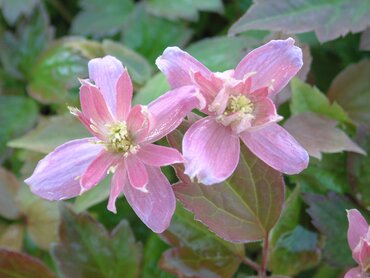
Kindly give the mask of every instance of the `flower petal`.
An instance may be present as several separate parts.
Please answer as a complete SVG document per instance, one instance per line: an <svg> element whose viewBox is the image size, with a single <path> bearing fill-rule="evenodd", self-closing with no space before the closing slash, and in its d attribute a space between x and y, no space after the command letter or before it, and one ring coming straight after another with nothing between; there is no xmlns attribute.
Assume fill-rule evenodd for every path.
<svg viewBox="0 0 370 278"><path fill-rule="evenodd" d="M127 119L127 123L128 129L130 132L134 137L135 142L138 143L142 142L146 137L147 136L150 129L154 124L154 120L150 112L147 108L146 106L139 105L135 105L131 110L129 114Z"/></svg>
<svg viewBox="0 0 370 278"><path fill-rule="evenodd" d="M279 171L290 175L299 173L308 166L309 157L307 153L293 137L284 129L276 123L272 123L260 129L250 131L246 131L241 134L241 138L249 149L264 162L273 168Z"/></svg>
<svg viewBox="0 0 370 278"><path fill-rule="evenodd" d="M79 178L84 173L88 166L103 148L101 145L92 143L93 138L84 138L70 141L58 147L39 162L32 176L24 181L30 186L32 193L49 200L60 200L75 197L81 193L81 188Z"/></svg>
<svg viewBox="0 0 370 278"><path fill-rule="evenodd" d="M146 186L148 183L148 174L146 168L146 167L142 161L135 156L137 155L131 155L125 160L126 164L126 168L129 180L131 185L136 189L145 192L147 191Z"/></svg>
<svg viewBox="0 0 370 278"><path fill-rule="evenodd" d="M344 278L366 278L366 274L364 274L363 276L362 271L360 267L354 267L356 268L352 268L345 274Z"/></svg>
<svg viewBox="0 0 370 278"><path fill-rule="evenodd" d="M272 96L279 92L282 88L286 86L290 79L299 71L303 64L302 55L302 50L298 47L294 45L294 41L291 37L285 40L273 40L247 54L237 66L235 70L234 77L238 79L243 79L245 75L253 72L257 73L252 77L252 91L263 87L270 87L270 96Z"/></svg>
<svg viewBox="0 0 370 278"><path fill-rule="evenodd" d="M148 192L146 193L136 189L128 184L124 186L123 191L126 198L129 203L140 219L152 230L157 233L161 233L168 228L169 225L176 206L176 202L174 194L170 184L159 168L147 166L147 169L149 181L146 187Z"/></svg>
<svg viewBox="0 0 370 278"><path fill-rule="evenodd" d="M365 219L357 209L351 209L347 211L347 215L349 224L347 236L349 245L352 250L353 251L359 243L361 238L362 237L363 237L367 234L369 227L368 223Z"/></svg>
<svg viewBox="0 0 370 278"><path fill-rule="evenodd" d="M162 166L170 165L176 163L181 163L184 161L180 152L173 148L161 146L153 144L149 144L147 145L141 146L137 154L141 161L148 165L159 167Z"/></svg>
<svg viewBox="0 0 370 278"><path fill-rule="evenodd" d="M185 173L192 178L197 177L198 181L204 184L209 185L221 182L228 178L234 171L239 161L240 145L239 138L235 135L233 133L229 127L226 127L218 123L212 117L207 117L198 121L190 127L183 137L183 155L185 159Z"/></svg>
<svg viewBox="0 0 370 278"><path fill-rule="evenodd" d="M105 151L107 150L102 150L97 156L95 160L91 163L83 174L80 181L81 187L86 191L97 185L100 181L106 177L108 170L117 159L112 153Z"/></svg>
<svg viewBox="0 0 370 278"><path fill-rule="evenodd" d="M117 100L116 116L118 120L124 121L126 120L130 111L133 92L133 88L131 79L128 73L127 69L125 69L123 73L121 75L117 82L116 88L117 96Z"/></svg>
<svg viewBox="0 0 370 278"><path fill-rule="evenodd" d="M155 120L155 126L151 130L145 141L148 142L154 142L163 137L178 127L186 115L196 108L202 109L205 105L205 101L203 97L195 86L184 86L168 92L149 104L148 108Z"/></svg>
<svg viewBox="0 0 370 278"><path fill-rule="evenodd" d="M192 56L186 52L177 47L167 47L161 56L157 58L156 63L157 67L166 75L168 81L172 88L177 88L186 85L190 85L194 84L191 75L194 73L199 72L205 77L209 79L212 72L206 67Z"/></svg>
<svg viewBox="0 0 370 278"><path fill-rule="evenodd" d="M115 204L117 199L123 190L124 186L129 186L127 178L127 173L124 165L122 161L117 167L115 172L114 173L112 178L111 185L110 194L107 208L111 211L111 212L116 213L116 206Z"/></svg>
<svg viewBox="0 0 370 278"><path fill-rule="evenodd" d="M124 71L123 65L119 60L112 56L109 55L102 58L97 58L90 60L88 64L89 74L89 78L93 80L102 93L106 102L115 116L116 112L116 85L118 80Z"/></svg>
<svg viewBox="0 0 370 278"><path fill-rule="evenodd" d="M264 125L269 123L276 122L282 119L282 117L278 115L277 116L276 108L274 104L270 98L265 98L263 99L258 101L254 103L254 109L253 114L255 118L252 122L252 126L256 127Z"/></svg>

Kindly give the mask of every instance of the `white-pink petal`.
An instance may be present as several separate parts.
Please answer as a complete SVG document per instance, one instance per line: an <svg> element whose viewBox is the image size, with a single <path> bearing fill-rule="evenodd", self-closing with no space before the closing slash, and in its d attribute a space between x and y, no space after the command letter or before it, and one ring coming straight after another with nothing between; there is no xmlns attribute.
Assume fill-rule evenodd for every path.
<svg viewBox="0 0 370 278"><path fill-rule="evenodd" d="M148 174L146 168L146 167L142 161L135 155L129 155L129 157L125 159L125 164L129 181L132 186L136 189L145 192L147 192L146 185L147 187L148 181Z"/></svg>
<svg viewBox="0 0 370 278"><path fill-rule="evenodd" d="M81 193L80 178L94 158L102 151L103 146L93 143L94 138L84 138L70 141L58 147L39 162L31 177L30 177L24 181L30 186L32 193L49 200L61 200L75 197Z"/></svg>
<svg viewBox="0 0 370 278"><path fill-rule="evenodd" d="M131 108L131 104L133 93L133 88L131 79L128 73L127 69L126 68L119 78L117 82L116 89L117 94L116 95L117 108L116 109L116 115L117 119L122 121L126 121L127 118Z"/></svg>
<svg viewBox="0 0 370 278"><path fill-rule="evenodd" d="M349 245L352 250L353 251L359 243L361 238L361 237L365 237L368 231L369 227L368 223L365 219L357 209L351 209L347 211L347 215L349 224L347 236Z"/></svg>
<svg viewBox="0 0 370 278"><path fill-rule="evenodd" d="M260 129L250 131L246 131L239 135L245 144L254 154L271 167L283 173L292 175L300 172L308 166L309 158L308 154L298 142L284 129L276 123L272 123Z"/></svg>
<svg viewBox="0 0 370 278"><path fill-rule="evenodd" d="M173 148L158 145L152 144L148 144L140 147L140 148L137 154L141 161L148 165L159 167L169 165L176 163L181 163L184 161L182 156L180 152Z"/></svg>
<svg viewBox="0 0 370 278"><path fill-rule="evenodd" d="M146 106L139 105L135 105L131 110L129 113L127 120L127 126L129 131L134 138L135 143L139 143L146 139L145 138L148 134L149 130L151 129L154 124L154 119L150 112L147 108Z"/></svg>
<svg viewBox="0 0 370 278"><path fill-rule="evenodd" d="M157 233L161 233L168 228L176 206L176 200L170 184L159 168L147 166L148 178L148 183L146 187L148 192L143 192L134 188L134 187L128 184L123 187L124 194L127 200L140 219L152 230Z"/></svg>
<svg viewBox="0 0 370 278"><path fill-rule="evenodd" d="M345 274L344 278L368 278L367 274L366 273L362 273L362 271L360 267L354 267L356 268L352 268Z"/></svg>
<svg viewBox="0 0 370 278"><path fill-rule="evenodd" d="M116 213L117 212L115 202L116 204L116 200L123 191L124 186L131 186L128 184L127 177L127 173L124 165L122 161L117 167L113 175L111 182L111 186L109 199L107 209L114 213Z"/></svg>
<svg viewBox="0 0 370 278"><path fill-rule="evenodd" d="M252 91L263 87L270 87L270 96L274 95L284 88L293 76L299 71L303 64L302 51L300 48L294 45L294 39L290 38L284 40L273 40L262 46L252 51L245 56L235 69L234 78L243 79L245 75L255 72L252 79Z"/></svg>
<svg viewBox="0 0 370 278"><path fill-rule="evenodd" d="M221 124L217 123L213 117L207 117L198 121L190 127L183 137L183 154L185 161L185 173L192 178L197 177L198 181L206 185L209 185L221 182L228 178L233 172L238 164L240 151L240 144L238 136L233 133L230 127L226 127Z"/></svg>

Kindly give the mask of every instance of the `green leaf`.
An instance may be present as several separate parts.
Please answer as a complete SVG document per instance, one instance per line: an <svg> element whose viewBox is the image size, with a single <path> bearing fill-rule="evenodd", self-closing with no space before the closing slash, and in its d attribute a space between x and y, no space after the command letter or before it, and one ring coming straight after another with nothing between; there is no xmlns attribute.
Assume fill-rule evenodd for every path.
<svg viewBox="0 0 370 278"><path fill-rule="evenodd" d="M368 28L362 33L360 43L360 49L366 51L370 50L370 28Z"/></svg>
<svg viewBox="0 0 370 278"><path fill-rule="evenodd" d="M115 35L123 27L127 18L133 9L134 5L132 0L110 0L109 3L98 0L82 0L80 3L81 10L73 20L71 32L74 34L83 35L90 35L96 38L100 38L109 35Z"/></svg>
<svg viewBox="0 0 370 278"><path fill-rule="evenodd" d="M132 49L134 49L147 58L150 63L154 63L155 59L162 53L165 48L171 45L175 45L182 47L187 42L188 42L193 32L180 22L172 22L164 19L149 15L141 4L138 4L128 20L127 21L123 30L123 43Z"/></svg>
<svg viewBox="0 0 370 278"><path fill-rule="evenodd" d="M149 0L146 2L147 10L154 15L161 16L171 20L175 20L180 18L192 21L197 21L199 16L198 15L198 11L208 11L221 13L223 10L223 4L221 0L204 0L200 1L182 0L173 1L171 0Z"/></svg>
<svg viewBox="0 0 370 278"><path fill-rule="evenodd" d="M87 64L88 60L97 56L103 56L102 53L101 45L93 41L89 41L81 38L65 38L56 42L43 53L37 60L36 64L33 66L28 87L28 93L40 102L45 104L65 102L68 101L68 95L69 89L74 88L78 86L78 77L83 78L87 76Z"/></svg>
<svg viewBox="0 0 370 278"><path fill-rule="evenodd" d="M150 78L152 70L151 66L144 57L127 47L119 43L109 40L104 40L102 45L105 53L106 54L112 55L121 60L125 67L127 67L130 74L133 80L134 81L139 84L143 84L146 80Z"/></svg>
<svg viewBox="0 0 370 278"><path fill-rule="evenodd" d="M254 155L242 144L239 163L231 178L222 183L210 186L206 186L195 182L191 182L188 177L184 174L182 166L175 166L180 182L174 186L174 191L177 198L186 208L195 214L195 218L200 221L219 236L224 239L233 242L247 242L261 240L265 237L277 222L283 207L284 199L284 182L281 174L265 164ZM176 148L181 149L182 134L177 130L168 137L171 145Z"/></svg>
<svg viewBox="0 0 370 278"><path fill-rule="evenodd" d="M350 32L358 32L364 30L370 23L370 2L359 0L332 0L328 1L314 0L282 0L278 1L270 0L259 0L233 25L229 31L230 34L235 34L249 30L269 30L292 34L314 31L321 42L329 41L344 35Z"/></svg>
<svg viewBox="0 0 370 278"><path fill-rule="evenodd" d="M370 122L370 112L369 108L370 98L370 82L369 78L370 74L370 60L368 59L353 65L351 65L346 68L335 78L330 87L328 94L330 101L335 102L342 106L351 119L357 123L362 124L366 124Z"/></svg>
<svg viewBox="0 0 370 278"><path fill-rule="evenodd" d="M347 243L347 234L348 224L346 212L346 209L356 208L355 204L344 197L333 193L329 193L328 196L313 194L307 194L304 195L304 201L308 204L309 208L306 210L312 219L312 223L325 237L325 243L323 251L323 258L329 263L334 266L343 267L348 267L354 264L349 247Z"/></svg>
<svg viewBox="0 0 370 278"><path fill-rule="evenodd" d="M167 81L165 76L161 73L156 73L153 77L149 79L146 83L139 91L139 92L135 94L133 100L133 104L139 104L146 105L148 104L171 89Z"/></svg>
<svg viewBox="0 0 370 278"><path fill-rule="evenodd" d="M275 274L280 274L294 276L301 272L317 265L320 260L320 252L318 248L318 238L317 234L306 229L299 225L302 204L299 187L296 187L287 200L283 213L279 221L271 233L270 242L271 249L269 257L269 269Z"/></svg>
<svg viewBox="0 0 370 278"><path fill-rule="evenodd" d="M315 87L311 87L311 86L296 78L291 81L292 95L292 99L290 108L293 115L306 112L314 112L321 115L324 115L337 120L343 123L351 123L351 122L343 108L336 103L330 103L326 96Z"/></svg>
<svg viewBox="0 0 370 278"><path fill-rule="evenodd" d="M5 0L1 0L0 5L3 15L6 20L10 25L14 25L19 17L22 15L30 15L37 4L38 4L39 0L15 0L9 1Z"/></svg>
<svg viewBox="0 0 370 278"><path fill-rule="evenodd" d="M62 221L59 233L61 241L52 248L52 254L59 270L65 277L72 277L76 278L83 277L107 277L111 278L116 277L139 277L140 268L140 263L142 255L142 247L140 243L135 242L135 238L127 221L122 220L114 230L110 233L99 223L86 213L77 215L64 207L62 215Z"/></svg>
<svg viewBox="0 0 370 278"><path fill-rule="evenodd" d="M9 219L16 219L19 215L19 210L15 198L17 192L20 186L15 176L9 171L1 167L0 168L0 216Z"/></svg>
<svg viewBox="0 0 370 278"><path fill-rule="evenodd" d="M18 96L0 96L0 156L5 150L7 141L21 135L35 124L38 114L38 109L36 103L31 99L27 99L26 97Z"/></svg>
<svg viewBox="0 0 370 278"><path fill-rule="evenodd" d="M54 116L43 119L37 126L37 127L29 132L25 135L9 142L8 146L15 148L20 148L43 153L47 154L52 151L58 146L68 141L75 139L87 137L91 137L88 131L84 128L82 124L70 114L65 114L67 115Z"/></svg>
<svg viewBox="0 0 370 278"><path fill-rule="evenodd" d="M3 249L0 249L0 276L4 278L20 277L35 278L57 278L40 260L25 254Z"/></svg>
<svg viewBox="0 0 370 278"><path fill-rule="evenodd" d="M161 261L161 267L177 276L184 277L221 277L225 278L230 277L235 273L240 263L240 257L244 257L244 249L243 245L234 244L227 242L216 236L209 231L200 223L194 220L193 215L187 211L179 204L173 218L169 229L162 234L168 243L174 247L163 253Z"/></svg>

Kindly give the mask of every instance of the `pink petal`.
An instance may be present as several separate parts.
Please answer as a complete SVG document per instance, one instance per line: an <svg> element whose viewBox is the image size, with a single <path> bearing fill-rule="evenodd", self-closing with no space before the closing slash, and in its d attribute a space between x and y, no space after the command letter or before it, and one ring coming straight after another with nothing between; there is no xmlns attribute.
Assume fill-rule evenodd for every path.
<svg viewBox="0 0 370 278"><path fill-rule="evenodd" d="M145 139L148 134L149 130L151 129L154 124L154 120L153 117L150 112L147 108L146 106L139 105L135 105L130 112L128 116L127 121L128 129L134 137L135 143L139 143Z"/></svg>
<svg viewBox="0 0 370 278"><path fill-rule="evenodd" d="M200 72L205 78L210 78L212 72L201 63L193 57L186 52L177 47L167 47L161 56L157 58L156 63L157 67L166 75L168 81L172 88L177 88L185 85L189 85L193 84L191 76L193 73Z"/></svg>
<svg viewBox="0 0 370 278"><path fill-rule="evenodd" d="M84 138L70 141L58 147L39 162L32 176L24 181L30 186L32 193L49 200L60 200L75 197L81 193L81 188L79 178L84 173L88 166L103 148L103 146L92 142L94 138Z"/></svg>
<svg viewBox="0 0 370 278"><path fill-rule="evenodd" d="M218 123L211 117L207 117L198 121L190 127L183 137L183 155L185 159L185 173L192 178L197 177L198 181L204 184L209 185L221 182L228 178L234 171L239 161L240 145L239 138L232 133L231 129Z"/></svg>
<svg viewBox="0 0 370 278"><path fill-rule="evenodd" d="M159 167L162 166L170 165L176 163L182 163L183 159L181 153L175 149L158 145L153 144L149 144L147 145L141 146L137 154L141 161L148 165Z"/></svg>
<svg viewBox="0 0 370 278"><path fill-rule="evenodd" d="M368 234L369 238L365 239L366 238L362 238L360 243L358 247L359 251L360 252L353 252L353 256L356 261L358 261L360 266L362 266L363 269L366 269L370 267L370 226Z"/></svg>
<svg viewBox="0 0 370 278"><path fill-rule="evenodd" d="M117 104L116 113L117 119L121 120L122 121L126 121L127 118L131 108L131 104L133 92L133 88L131 79L128 73L127 69L125 69L123 73L121 75L117 82L116 90L117 92Z"/></svg>
<svg viewBox="0 0 370 278"><path fill-rule="evenodd" d="M88 119L92 125L97 124L97 128L104 130L105 129L104 125L113 121L113 118L109 110L101 93L95 86L85 83L80 89L80 99L82 111L86 119Z"/></svg>
<svg viewBox="0 0 370 278"><path fill-rule="evenodd" d="M207 103L213 102L212 101L214 97L221 89L223 85L224 82L225 81L215 76L214 72L209 79L203 76L201 72L195 72L192 77L193 83L197 85L205 98Z"/></svg>
<svg viewBox="0 0 370 278"><path fill-rule="evenodd" d="M111 211L111 212L116 213L116 206L115 204L117 199L123 190L124 186L129 186L125 167L123 163L122 163L117 166L116 170L113 175L111 183L111 187L109 199L107 208Z"/></svg>
<svg viewBox="0 0 370 278"><path fill-rule="evenodd" d="M148 192L146 193L136 189L132 186L128 185L124 186L123 191L126 198L129 203L140 219L152 230L157 233L161 233L168 228L169 225L176 206L176 202L174 194L170 184L159 168L147 166L147 169L149 181L146 187Z"/></svg>
<svg viewBox="0 0 370 278"><path fill-rule="evenodd" d="M80 183L82 187L84 190L88 190L97 185L100 181L106 177L108 170L113 164L117 159L112 153L105 151L107 150L102 150L97 156L93 162L91 163L83 174L81 178Z"/></svg>
<svg viewBox="0 0 370 278"><path fill-rule="evenodd" d="M184 86L168 92L149 104L148 108L155 119L155 125L145 140L147 142L154 142L163 137L178 127L186 115L196 108L201 109L205 106L205 101L203 97L195 86Z"/></svg>
<svg viewBox="0 0 370 278"><path fill-rule="evenodd" d="M290 79L299 71L303 64L302 55L302 50L298 47L294 45L294 41L291 37L285 40L273 40L266 44L248 53L237 66L235 70L234 77L241 80L247 73L256 72L252 80L252 91L263 87L273 87L270 91L270 96L273 96L286 86Z"/></svg>
<svg viewBox="0 0 370 278"><path fill-rule="evenodd" d="M366 274L362 274L362 271L360 267L356 267L351 269L345 274L344 278L367 278Z"/></svg>
<svg viewBox="0 0 370 278"><path fill-rule="evenodd" d="M277 124L273 123L259 129L250 131L246 131L241 134L241 138L248 148L263 161L274 169L287 174L296 174L300 172L308 166L309 157L307 153L291 135L287 131Z"/></svg>
<svg viewBox="0 0 370 278"><path fill-rule="evenodd" d="M101 131L94 129L92 129L92 124L88 118L80 111L77 109L71 108L71 113L77 117L84 126L93 136L102 140L106 139L105 138L105 136Z"/></svg>
<svg viewBox="0 0 370 278"><path fill-rule="evenodd" d="M349 245L352 250L353 251L359 243L361 238L362 237L363 237L367 234L369 227L368 223L365 219L357 209L351 209L347 211L347 214L349 225L347 236Z"/></svg>
<svg viewBox="0 0 370 278"><path fill-rule="evenodd" d="M209 106L208 109L210 112L214 112L218 115L222 114L226 108L228 103L229 98L229 94L227 89L224 87L218 92L216 96L212 102Z"/></svg>
<svg viewBox="0 0 370 278"><path fill-rule="evenodd" d="M129 180L131 185L136 189L145 192L147 191L146 187L148 183L148 174L146 168L146 167L140 159L135 156L137 155L131 155L125 160L126 164L126 168Z"/></svg>
<svg viewBox="0 0 370 278"><path fill-rule="evenodd" d="M278 116L276 110L276 108L274 104L271 99L267 98L266 98L254 103L254 109L253 113L255 117L255 118L252 122L253 127L257 126L261 126L266 124L269 123L275 122L282 119L282 117Z"/></svg>
<svg viewBox="0 0 370 278"><path fill-rule="evenodd" d="M122 64L119 60L114 57L110 56L106 56L102 58L97 58L90 60L88 64L89 74L89 78L93 80L102 93L106 102L115 116L116 112L116 90L117 82L120 77L124 71Z"/></svg>

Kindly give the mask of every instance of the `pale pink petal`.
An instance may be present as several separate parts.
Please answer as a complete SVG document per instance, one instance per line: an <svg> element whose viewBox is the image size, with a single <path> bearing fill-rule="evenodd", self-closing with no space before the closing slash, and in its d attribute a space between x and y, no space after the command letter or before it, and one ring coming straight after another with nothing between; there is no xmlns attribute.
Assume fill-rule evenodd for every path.
<svg viewBox="0 0 370 278"><path fill-rule="evenodd" d="M256 118L251 122L254 127L259 126L266 125L264 124L275 122L282 119L282 117L278 116L276 110L276 108L274 104L271 99L267 98L266 98L254 103L254 109L253 114Z"/></svg>
<svg viewBox="0 0 370 278"><path fill-rule="evenodd" d="M146 187L148 192L143 192L134 188L134 187L129 184L125 185L123 189L124 194L127 200L140 219L152 230L157 233L161 233L168 228L169 225L176 206L176 202L174 194L170 184L159 168L147 166L147 169L149 181Z"/></svg>
<svg viewBox="0 0 370 278"><path fill-rule="evenodd" d="M184 86L168 92L149 104L148 108L155 120L155 126L151 130L145 140L147 142L154 142L163 137L178 127L186 115L196 108L201 109L205 106L205 101L203 97L195 86Z"/></svg>
<svg viewBox="0 0 370 278"><path fill-rule="evenodd" d="M95 143L93 143L94 138L84 138L70 141L58 147L39 162L32 176L24 181L30 186L32 193L49 200L60 200L75 197L81 193L80 178L87 168L88 166L103 148L103 146Z"/></svg>
<svg viewBox="0 0 370 278"><path fill-rule="evenodd" d="M162 166L170 165L176 163L182 163L183 159L181 153L175 149L158 145L152 144L149 144L141 146L137 154L141 161L148 165L159 167Z"/></svg>
<svg viewBox="0 0 370 278"><path fill-rule="evenodd" d="M353 251L359 243L361 238L362 237L363 237L367 234L369 227L368 223L365 219L357 209L351 209L347 211L347 214L349 225L347 234L348 240L349 245L352 250Z"/></svg>
<svg viewBox="0 0 370 278"><path fill-rule="evenodd" d="M92 124L90 120L79 110L76 108L69 107L70 111L73 115L77 117L87 130L94 136L99 139L104 140L105 139L105 135L100 131L95 129L96 128L92 129Z"/></svg>
<svg viewBox="0 0 370 278"><path fill-rule="evenodd" d="M124 71L123 65L119 60L114 57L110 56L106 56L102 58L97 58L90 60L88 64L89 74L89 78L94 81L96 86L99 88L102 93L107 104L110 108L111 111L115 116L116 112L116 90L117 82L120 77Z"/></svg>
<svg viewBox="0 0 370 278"><path fill-rule="evenodd" d="M151 113L146 106L139 105L135 105L130 111L127 119L127 123L128 129L134 138L135 143L139 143L141 142L145 139L148 134L149 130L151 129L154 124L154 119Z"/></svg>
<svg viewBox="0 0 370 278"><path fill-rule="evenodd" d="M370 267L370 238L367 239L363 238L362 238L358 247L359 251L358 252L354 251L353 254L354 259L356 260L363 269L366 269ZM369 234L370 232L370 226L369 228Z"/></svg>
<svg viewBox="0 0 370 278"><path fill-rule="evenodd" d="M208 109L210 112L214 112L218 115L222 114L226 108L228 103L229 98L229 94L227 89L224 87L219 91L213 101L209 106Z"/></svg>
<svg viewBox="0 0 370 278"><path fill-rule="evenodd" d="M210 78L212 72L201 63L193 57L186 52L177 47L167 47L161 56L157 58L156 63L157 67L166 75L168 81L172 88L177 88L185 85L189 85L193 84L191 75L194 73L199 72L206 78Z"/></svg>
<svg viewBox="0 0 370 278"><path fill-rule="evenodd" d="M86 84L81 86L80 91L80 99L82 111L86 119L88 119L93 125L97 124L97 128L104 129L104 125L113 121L113 118L109 110L101 93L95 86Z"/></svg>
<svg viewBox="0 0 370 278"><path fill-rule="evenodd" d="M344 278L368 278L368 277L365 273L363 274L361 269L360 267L356 267L351 269L345 274Z"/></svg>
<svg viewBox="0 0 370 278"><path fill-rule="evenodd" d="M198 121L190 127L183 137L183 154L185 161L185 173L192 178L197 177L198 181L204 184L209 185L221 182L228 178L234 171L239 161L240 145L239 138L231 131L230 127L226 127L216 122L214 118L210 117L206 117Z"/></svg>
<svg viewBox="0 0 370 278"><path fill-rule="evenodd" d="M139 190L145 192L147 191L146 187L148 183L148 174L146 168L146 167L142 161L135 155L131 155L125 160L125 164L129 181L132 186L137 190Z"/></svg>
<svg viewBox="0 0 370 278"><path fill-rule="evenodd" d="M204 77L201 72L194 72L192 76L193 84L197 85L205 98L207 103L211 103L216 94L220 91L223 85L224 82L225 81L219 78L217 78L213 72L210 78L208 78Z"/></svg>
<svg viewBox="0 0 370 278"><path fill-rule="evenodd" d="M235 70L234 77L238 79L243 79L246 74L250 74L251 72L255 72L252 81L252 90L258 89L262 87L270 87L270 96L272 96L279 92L282 88L286 86L290 79L299 71L303 64L302 55L302 50L298 47L294 45L294 41L291 37L285 40L273 40L247 54L237 66Z"/></svg>
<svg viewBox="0 0 370 278"><path fill-rule="evenodd" d="M115 202L116 204L116 200L123 191L124 186L130 186L128 183L126 171L126 170L124 165L122 161L117 167L114 173L112 178L111 185L110 194L107 209L114 213L116 213L117 212Z"/></svg>
<svg viewBox="0 0 370 278"><path fill-rule="evenodd" d="M241 138L246 145L254 154L271 167L279 171L290 175L299 173L308 166L309 157L307 153L293 137L284 129L276 123L272 123L262 128L251 131L246 131L241 134Z"/></svg>
<svg viewBox="0 0 370 278"><path fill-rule="evenodd" d="M252 102L259 101L266 98L268 95L268 89L267 87L263 87L261 88L256 90L248 94L247 96Z"/></svg>
<svg viewBox="0 0 370 278"><path fill-rule="evenodd" d="M117 82L116 90L117 92L117 101L116 116L118 120L124 121L126 120L130 111L133 92L133 88L131 79L128 73L127 69L125 69L125 70L121 75Z"/></svg>
<svg viewBox="0 0 370 278"><path fill-rule="evenodd" d="M80 181L81 187L86 191L97 185L100 181L106 177L108 170L114 163L117 159L118 158L111 153L105 150L102 150L97 156L94 161L91 162L91 163L83 174Z"/></svg>

